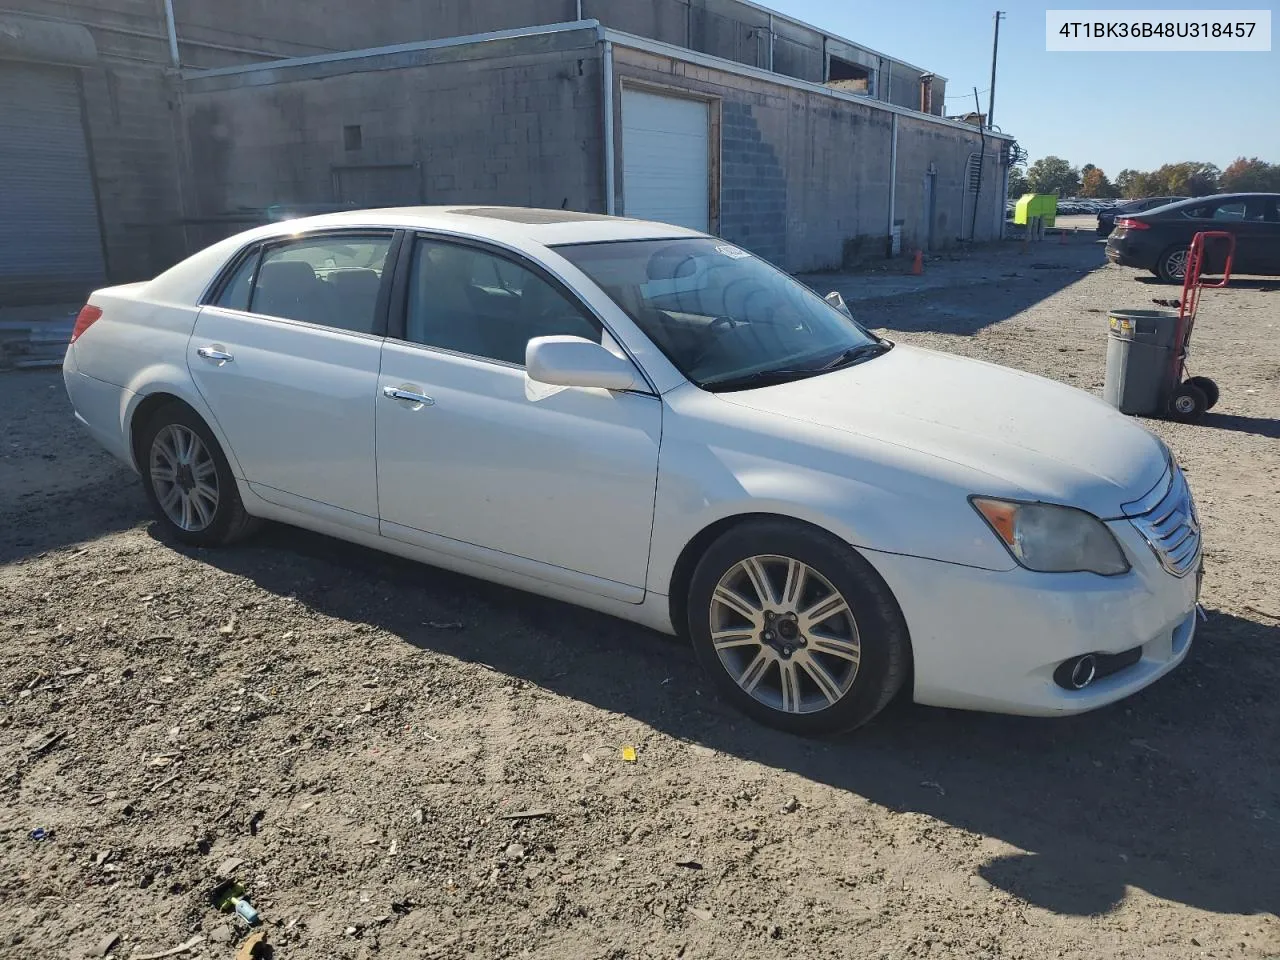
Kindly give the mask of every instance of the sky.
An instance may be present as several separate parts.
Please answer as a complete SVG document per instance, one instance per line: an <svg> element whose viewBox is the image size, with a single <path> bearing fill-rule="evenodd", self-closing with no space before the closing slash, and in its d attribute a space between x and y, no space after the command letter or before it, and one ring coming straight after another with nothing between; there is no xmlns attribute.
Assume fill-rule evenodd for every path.
<svg viewBox="0 0 1280 960"><path fill-rule="evenodd" d="M1135 0L1125 3L1007 0L912 0L904 3L867 0L763 0L771 8L948 78L946 113L959 114L973 109L973 87L985 92L990 86L993 12L1000 8L1008 14L1001 24L994 124L1015 137L1033 161L1048 154L1063 157L1076 167L1092 162L1113 178L1124 167L1146 170L1183 160L1211 162L1223 168L1241 154L1280 164L1280 40L1275 36L1280 14L1272 0L1243 0L1229 5L1203 0L1196 5L1161 0L1158 9L1273 9L1272 51L1229 53L1143 52L1046 52L1046 9L1156 9L1158 5ZM982 110L987 111L987 92L980 93Z"/></svg>

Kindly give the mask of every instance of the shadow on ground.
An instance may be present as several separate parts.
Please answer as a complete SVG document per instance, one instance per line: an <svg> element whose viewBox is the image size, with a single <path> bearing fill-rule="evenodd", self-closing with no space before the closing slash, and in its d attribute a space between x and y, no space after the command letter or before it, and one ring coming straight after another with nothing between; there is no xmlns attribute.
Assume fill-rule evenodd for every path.
<svg viewBox="0 0 1280 960"><path fill-rule="evenodd" d="M760 728L700 694L698 669L687 645L601 615L422 566L301 531L271 526L255 541L240 548L192 555L280 595L291 595L327 616L371 624L417 646L489 667L607 711L624 713L674 737L801 775L898 811L917 811L957 827L1004 841L1022 852L989 860L980 873L993 885L1059 914L1090 915L1116 908L1130 886L1207 911L1243 914L1280 911L1280 774L1275 733L1280 727L1274 676L1258 673L1280 638L1280 630L1220 612L1209 614L1186 664L1140 696L1087 716L1055 720L996 717L897 704L868 729L834 741L806 741ZM461 620L461 632L432 630L430 621Z"/></svg>
<svg viewBox="0 0 1280 960"><path fill-rule="evenodd" d="M992 251L926 265L924 275L918 277L872 271L849 274L809 275L803 278L807 284L824 294L835 289L849 302L855 317L867 327L903 332L937 332L970 336L1030 308L1107 264L1101 250L1094 245L1074 241L1067 244L1043 244L1025 256L1017 253L1018 248L1000 247ZM939 289L948 290L946 298L936 296Z"/></svg>
<svg viewBox="0 0 1280 960"><path fill-rule="evenodd" d="M1208 412L1198 422L1200 426L1216 429L1252 434L1267 438L1280 439L1280 419L1224 414Z"/></svg>

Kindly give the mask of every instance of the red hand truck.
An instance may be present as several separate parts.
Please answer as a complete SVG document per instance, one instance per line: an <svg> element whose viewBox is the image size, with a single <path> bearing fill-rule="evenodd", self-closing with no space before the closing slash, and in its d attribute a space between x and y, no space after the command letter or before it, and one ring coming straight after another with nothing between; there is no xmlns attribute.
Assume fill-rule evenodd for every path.
<svg viewBox="0 0 1280 960"><path fill-rule="evenodd" d="M1230 278L1236 244L1235 234L1223 231L1204 231L1195 233L1187 255L1172 358L1162 405L1172 419L1184 422L1194 422L1219 400L1219 388L1213 380L1203 376L1195 376L1184 379L1191 336L1202 290L1226 287ZM1202 281L1206 243L1210 240L1226 240L1226 255L1221 281L1209 283Z"/></svg>

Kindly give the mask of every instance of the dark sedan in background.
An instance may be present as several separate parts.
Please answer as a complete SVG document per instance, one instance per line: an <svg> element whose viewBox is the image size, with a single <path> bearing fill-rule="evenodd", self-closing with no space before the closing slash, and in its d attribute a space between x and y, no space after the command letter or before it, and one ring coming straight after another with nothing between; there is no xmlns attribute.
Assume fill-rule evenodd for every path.
<svg viewBox="0 0 1280 960"><path fill-rule="evenodd" d="M1280 194L1224 194L1187 200L1117 219L1115 229L1106 245L1106 257L1115 264L1148 269L1165 282L1179 283L1183 280L1190 243L1196 232L1221 230L1232 233L1237 241L1232 273L1280 276ZM1221 273L1224 265L1225 242L1207 245L1204 273Z"/></svg>
<svg viewBox="0 0 1280 960"><path fill-rule="evenodd" d="M1112 232L1116 220L1122 217L1137 213L1145 212L1154 208L1183 200L1187 197L1152 197L1136 199L1122 202L1108 208L1099 211L1097 215L1097 234L1105 238Z"/></svg>

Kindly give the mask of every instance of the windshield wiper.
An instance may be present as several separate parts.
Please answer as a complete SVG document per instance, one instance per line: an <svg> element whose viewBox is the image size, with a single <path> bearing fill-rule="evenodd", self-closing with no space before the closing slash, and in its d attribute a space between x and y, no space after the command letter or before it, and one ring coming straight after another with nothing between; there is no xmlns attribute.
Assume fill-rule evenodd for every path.
<svg viewBox="0 0 1280 960"><path fill-rule="evenodd" d="M743 375L702 382L700 386L704 389L712 392L727 391L763 386L792 381L818 375L826 371L821 368L794 369L785 368L758 371Z"/></svg>
<svg viewBox="0 0 1280 960"><path fill-rule="evenodd" d="M844 351L819 368L823 373L852 365L885 353L895 345L891 341L881 340L873 343L859 345Z"/></svg>

